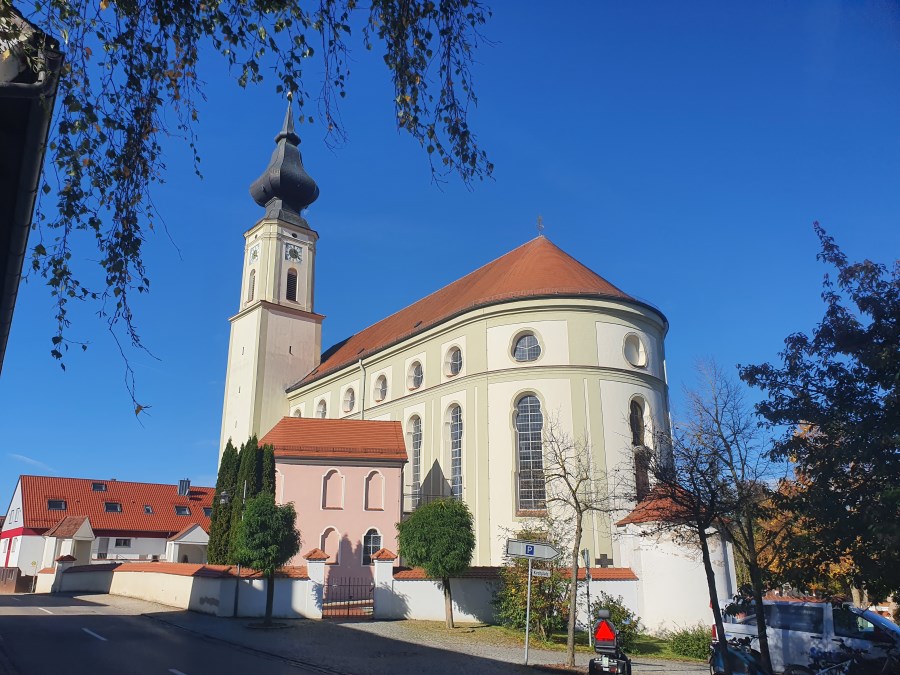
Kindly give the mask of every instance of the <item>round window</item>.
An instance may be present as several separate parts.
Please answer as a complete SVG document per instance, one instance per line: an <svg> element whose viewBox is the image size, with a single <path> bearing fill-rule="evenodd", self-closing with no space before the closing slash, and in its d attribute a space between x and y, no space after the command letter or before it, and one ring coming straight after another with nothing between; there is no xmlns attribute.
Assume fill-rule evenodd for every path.
<svg viewBox="0 0 900 675"><path fill-rule="evenodd" d="M423 368L420 362L416 361L411 365L408 373L407 382L408 389L413 390L418 389L422 385L424 378L424 373Z"/></svg>
<svg viewBox="0 0 900 675"><path fill-rule="evenodd" d="M458 347L453 347L449 352L447 358L447 368L446 372L448 376L456 376L462 371L463 363L463 359L461 351Z"/></svg>
<svg viewBox="0 0 900 675"><path fill-rule="evenodd" d="M643 342L637 334L632 333L626 336L624 343L624 355L626 359L632 366L642 368L647 366L647 354Z"/></svg>
<svg viewBox="0 0 900 675"><path fill-rule="evenodd" d="M378 402L384 401L387 395L387 389L388 387L386 378L383 374L377 378L375 385L374 397L377 403Z"/></svg>
<svg viewBox="0 0 900 675"><path fill-rule="evenodd" d="M541 352L541 347L536 336L532 333L525 333L516 338L513 350L513 356L516 361L521 362L528 362L537 360L540 356Z"/></svg>

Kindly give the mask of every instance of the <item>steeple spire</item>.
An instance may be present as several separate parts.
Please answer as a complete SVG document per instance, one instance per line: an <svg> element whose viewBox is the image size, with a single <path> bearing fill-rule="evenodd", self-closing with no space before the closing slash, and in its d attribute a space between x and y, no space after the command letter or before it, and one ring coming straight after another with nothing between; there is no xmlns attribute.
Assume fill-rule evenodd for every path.
<svg viewBox="0 0 900 675"><path fill-rule="evenodd" d="M301 140L295 132L291 103L289 99L287 110L282 128L275 138L276 147L266 170L250 187L250 192L256 203L266 208L266 217L279 218L308 228L308 224L299 214L319 197L319 188L304 168L298 146Z"/></svg>

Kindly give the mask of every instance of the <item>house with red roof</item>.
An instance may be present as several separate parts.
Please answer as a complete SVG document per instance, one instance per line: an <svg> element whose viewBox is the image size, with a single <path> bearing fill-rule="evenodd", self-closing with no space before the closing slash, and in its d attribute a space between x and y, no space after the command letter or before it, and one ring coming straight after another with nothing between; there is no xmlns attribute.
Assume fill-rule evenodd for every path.
<svg viewBox="0 0 900 675"><path fill-rule="evenodd" d="M276 498L281 503L293 503L298 513L298 526L304 551L315 547L325 554L327 577L363 579L372 576L374 554L383 548L397 549L396 524L402 517L403 466L408 462L402 426L395 421L344 420L285 417L259 441L274 447L276 464ZM289 564L302 565L305 561L299 556Z"/></svg>
<svg viewBox="0 0 900 675"><path fill-rule="evenodd" d="M0 564L5 567L18 567L27 575L47 566L60 555L72 555L82 564L103 560L166 560L167 541L195 524L208 533L214 488L192 486L185 480L175 484L158 484L99 479L87 479L21 475L16 486L0 532ZM185 548L178 562L205 562L205 551Z"/></svg>

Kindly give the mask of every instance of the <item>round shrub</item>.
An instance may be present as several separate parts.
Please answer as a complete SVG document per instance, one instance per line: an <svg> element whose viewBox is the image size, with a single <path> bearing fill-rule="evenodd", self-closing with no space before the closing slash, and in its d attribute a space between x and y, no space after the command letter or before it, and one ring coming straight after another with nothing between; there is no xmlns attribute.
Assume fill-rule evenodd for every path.
<svg viewBox="0 0 900 675"><path fill-rule="evenodd" d="M711 640L711 632L709 627L699 623L696 626L680 628L670 633L670 649L676 654L687 657L699 659L708 659Z"/></svg>

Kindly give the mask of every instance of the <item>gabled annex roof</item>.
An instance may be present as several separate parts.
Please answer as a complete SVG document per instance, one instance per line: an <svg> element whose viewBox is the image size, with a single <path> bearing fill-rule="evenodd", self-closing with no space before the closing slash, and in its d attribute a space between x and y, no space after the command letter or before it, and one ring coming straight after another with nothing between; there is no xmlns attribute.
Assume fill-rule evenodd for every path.
<svg viewBox="0 0 900 675"><path fill-rule="evenodd" d="M72 538L89 519L87 516L66 516L43 534L48 537L54 537L64 539ZM89 523L87 529L91 529Z"/></svg>
<svg viewBox="0 0 900 675"><path fill-rule="evenodd" d="M53 527L65 516L88 516L94 532L109 531L158 533L167 536L180 531L188 525L196 523L208 531L210 520L204 513L203 507L212 507L214 488L191 486L188 496L179 496L177 484L161 484L23 475L20 479L22 492L23 527L41 531ZM52 501L65 501L65 511L50 510L48 503ZM190 515L176 515L175 506L189 507ZM106 502L121 505L121 511L107 511ZM95 485L104 485L104 490L94 490Z"/></svg>
<svg viewBox="0 0 900 675"><path fill-rule="evenodd" d="M329 461L352 460L406 462L407 458L401 423L393 421L352 420L284 417L259 441L260 445L273 445L276 459L307 459L312 460L325 459Z"/></svg>
<svg viewBox="0 0 900 675"><path fill-rule="evenodd" d="M539 236L488 264L326 350L320 365L287 391L294 390L382 349L426 330L463 312L482 307L516 300L557 296L607 298L630 301L642 305L646 304L628 295L560 249L544 236Z"/></svg>

